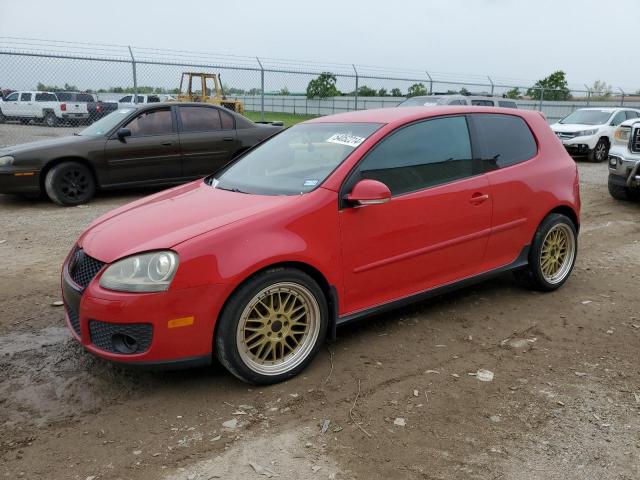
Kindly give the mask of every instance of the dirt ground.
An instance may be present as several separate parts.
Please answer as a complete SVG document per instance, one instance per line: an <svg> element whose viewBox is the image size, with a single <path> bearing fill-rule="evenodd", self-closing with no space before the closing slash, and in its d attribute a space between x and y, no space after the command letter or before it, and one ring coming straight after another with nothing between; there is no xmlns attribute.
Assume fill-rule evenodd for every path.
<svg viewBox="0 0 640 480"><path fill-rule="evenodd" d="M640 268L640 204L622 203L609 198L606 188L606 166L581 163L583 218L578 259L572 278L561 290L550 294L533 293L517 286L509 276L340 329L337 340L327 345L304 374L286 383L266 388L248 387L219 367L173 372L126 370L94 358L75 343L64 328L62 308L51 306L59 297L59 273L62 260L83 228L97 215L149 192L124 192L101 196L88 206L64 209L45 202L30 202L0 194L0 479L103 479L178 480L239 479L409 479L628 480L640 478L640 303L638 275ZM483 382L471 374L483 368L495 373L492 382Z"/></svg>

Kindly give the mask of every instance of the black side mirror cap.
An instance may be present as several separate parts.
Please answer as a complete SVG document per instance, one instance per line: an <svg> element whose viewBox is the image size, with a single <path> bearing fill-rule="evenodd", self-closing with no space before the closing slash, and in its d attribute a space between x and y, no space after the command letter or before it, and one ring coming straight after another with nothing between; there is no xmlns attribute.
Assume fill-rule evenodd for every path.
<svg viewBox="0 0 640 480"><path fill-rule="evenodd" d="M131 136L131 132L129 129L125 128L121 128L117 131L116 135L118 139L122 142L125 142L125 138Z"/></svg>

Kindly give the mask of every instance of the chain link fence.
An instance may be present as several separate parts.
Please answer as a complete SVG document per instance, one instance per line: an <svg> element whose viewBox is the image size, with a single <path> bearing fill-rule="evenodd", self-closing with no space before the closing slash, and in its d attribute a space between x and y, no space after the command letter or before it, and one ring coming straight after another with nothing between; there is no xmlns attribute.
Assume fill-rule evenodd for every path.
<svg viewBox="0 0 640 480"><path fill-rule="evenodd" d="M180 93L180 83L183 72L202 72L221 75L222 95L227 99L241 101L246 116L254 120L285 120L286 125L308 117L365 109L394 107L409 96L433 94L467 94L514 98L519 108L541 110L550 122L555 122L579 108L591 106L621 106L640 107L640 96L618 88L595 92L586 87L555 90L536 88L532 82L477 75L456 75L425 70L409 70L334 63L302 62L288 60L126 46L0 37L0 86L5 98L0 104L6 123L21 124L25 127L47 122L33 100L30 111L11 116L10 92L52 92L69 91L90 93L96 102L106 104L96 112L94 107L89 115L57 112L56 126L75 126L79 123L90 123L112 109L132 104L176 99ZM309 85L325 73L333 86L328 96L321 98L308 94ZM14 128L0 138L0 144L9 145L28 140L30 136Z"/></svg>

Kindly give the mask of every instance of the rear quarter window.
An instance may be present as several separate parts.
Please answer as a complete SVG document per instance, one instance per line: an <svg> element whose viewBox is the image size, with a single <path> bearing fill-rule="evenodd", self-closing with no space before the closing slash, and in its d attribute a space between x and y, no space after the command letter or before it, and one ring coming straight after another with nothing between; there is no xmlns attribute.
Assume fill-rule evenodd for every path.
<svg viewBox="0 0 640 480"><path fill-rule="evenodd" d="M502 100L498 101L498 103L499 106L505 108L517 108L517 104L516 103L512 101L507 101Z"/></svg>
<svg viewBox="0 0 640 480"><path fill-rule="evenodd" d="M491 169L502 168L529 160L537 154L537 145L534 137L527 123L520 116L497 114L471 114L473 126L481 157L486 165Z"/></svg>

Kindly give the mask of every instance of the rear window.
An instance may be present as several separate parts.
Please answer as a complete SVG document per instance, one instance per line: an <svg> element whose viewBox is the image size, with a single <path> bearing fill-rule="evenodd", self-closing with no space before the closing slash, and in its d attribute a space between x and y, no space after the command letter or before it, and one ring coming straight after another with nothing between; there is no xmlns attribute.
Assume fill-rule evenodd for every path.
<svg viewBox="0 0 640 480"><path fill-rule="evenodd" d="M471 104L475 106L489 106L493 107L494 106L494 102L490 100L471 100Z"/></svg>
<svg viewBox="0 0 640 480"><path fill-rule="evenodd" d="M56 95L51 93L36 93L35 98L36 101L49 102L54 102L58 101L58 99Z"/></svg>
<svg viewBox="0 0 640 480"><path fill-rule="evenodd" d="M481 158L490 169L502 168L525 161L536 155L537 151L537 145L532 133L525 121L520 117L512 115L490 114L472 114L473 122L478 139Z"/></svg>
<svg viewBox="0 0 640 480"><path fill-rule="evenodd" d="M511 101L504 101L502 100L498 102L499 106L505 108L517 108L517 104L515 102Z"/></svg>
<svg viewBox="0 0 640 480"><path fill-rule="evenodd" d="M63 102L70 101L72 100L73 96L71 93L64 92L60 92L56 94L58 99L58 100Z"/></svg>
<svg viewBox="0 0 640 480"><path fill-rule="evenodd" d="M94 100L93 96L90 94L78 94L77 97L77 101L80 102L93 102Z"/></svg>

